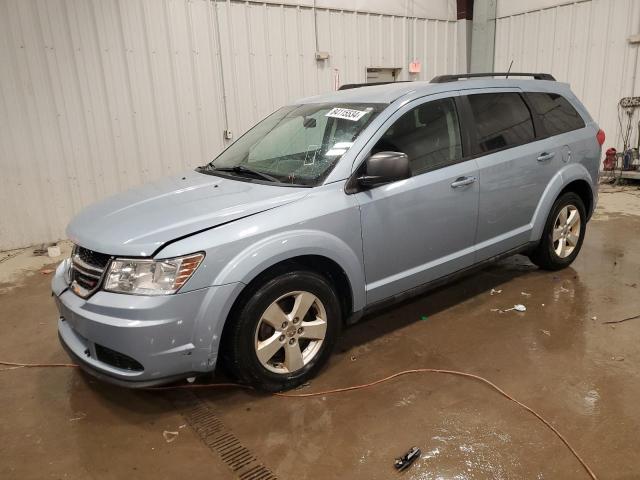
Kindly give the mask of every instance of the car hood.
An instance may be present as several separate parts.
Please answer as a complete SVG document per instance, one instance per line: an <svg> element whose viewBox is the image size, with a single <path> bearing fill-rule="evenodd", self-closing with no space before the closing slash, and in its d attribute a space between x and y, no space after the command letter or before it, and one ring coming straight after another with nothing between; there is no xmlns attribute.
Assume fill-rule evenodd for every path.
<svg viewBox="0 0 640 480"><path fill-rule="evenodd" d="M309 193L309 189L268 185L225 178L194 172L166 178L122 193L90 206L82 211L72 220L67 229L67 235L74 243L95 251L115 255L140 256L150 256L164 244L172 240L227 223L298 200Z"/></svg>

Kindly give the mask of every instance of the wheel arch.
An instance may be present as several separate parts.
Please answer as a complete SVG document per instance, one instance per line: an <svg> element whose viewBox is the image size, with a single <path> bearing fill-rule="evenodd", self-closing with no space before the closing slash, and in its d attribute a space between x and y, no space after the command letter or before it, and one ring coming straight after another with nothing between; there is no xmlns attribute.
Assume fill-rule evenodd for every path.
<svg viewBox="0 0 640 480"><path fill-rule="evenodd" d="M313 254L306 254L290 257L273 264L257 274L238 292L228 312L219 334L218 350L224 354L228 341L227 337L239 309L262 284L279 275L293 270L300 269L314 272L322 276L335 288L342 314L343 326L353 311L353 289L347 274L336 261L326 256Z"/></svg>
<svg viewBox="0 0 640 480"><path fill-rule="evenodd" d="M240 282L247 286L273 269L296 263L326 276L331 280L337 282L337 286L344 289L339 293L349 293L350 298L348 302L351 312L361 310L365 304L365 282L361 251L356 250L362 246L353 248L336 236L327 232L312 230L298 230L285 232L262 240L251 245L230 260L214 280L216 285Z"/></svg>
<svg viewBox="0 0 640 480"><path fill-rule="evenodd" d="M321 275L335 288L344 320L353 312L353 289L346 272L336 261L326 256L313 254L295 256L279 261L259 273L247 283L237 296L229 313L229 317L233 316L234 310L261 285L271 279L281 274L295 270L307 270Z"/></svg>
<svg viewBox="0 0 640 480"><path fill-rule="evenodd" d="M315 271L329 278L332 285L336 286L343 311L343 318L347 319L354 312L361 311L365 305L364 268L362 262L362 253L356 252L361 245L352 247L336 236L327 232L315 230L296 230L283 232L264 238L250 245L235 255L215 277L213 284L226 289L226 294L220 299L224 304L216 307L219 320L213 325L203 321L196 334L211 339L209 350L213 356L218 357L224 347L224 334L239 303L257 284L276 272L285 271L295 265Z"/></svg>
<svg viewBox="0 0 640 480"><path fill-rule="evenodd" d="M533 217L530 241L535 242L540 240L550 211L557 198L567 192L572 191L579 195L585 204L585 208L587 212L587 221L592 215L595 202L595 196L590 175L586 168L582 165L578 163L568 165L562 170L556 173L547 186L541 197Z"/></svg>
<svg viewBox="0 0 640 480"><path fill-rule="evenodd" d="M576 179L567 184L560 192L557 197L559 197L568 192L572 192L577 194L583 202L587 213L587 219L588 221L593 213L593 203L594 198L592 189L590 185L586 180L580 179Z"/></svg>
<svg viewBox="0 0 640 480"><path fill-rule="evenodd" d="M220 271L215 280L216 285L237 285L228 301L224 316L217 325L213 334L212 350L218 348L223 344L224 332L242 300L255 289L257 284L264 282L267 278L282 272L291 271L291 267L308 269L325 276L334 287L340 300L344 321L354 312L361 311L365 305L364 271L361 256L341 239L329 233L315 230L297 230L286 232L266 238L253 244L238 254Z"/></svg>

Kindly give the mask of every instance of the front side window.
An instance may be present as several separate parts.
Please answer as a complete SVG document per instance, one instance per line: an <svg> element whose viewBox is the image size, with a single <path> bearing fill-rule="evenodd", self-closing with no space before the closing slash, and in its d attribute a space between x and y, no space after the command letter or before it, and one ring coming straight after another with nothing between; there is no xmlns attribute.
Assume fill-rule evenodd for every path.
<svg viewBox="0 0 640 480"><path fill-rule="evenodd" d="M487 153L524 144L533 141L535 137L532 118L528 108L522 98L518 93L503 92L499 93L476 94L467 96L474 117L478 148L480 152Z"/></svg>
<svg viewBox="0 0 640 480"><path fill-rule="evenodd" d="M425 103L409 111L399 118L384 134L372 149L372 153L383 151L396 151L405 153L409 158L412 175L415 175L456 163L462 159L461 139L458 120L453 98L446 98Z"/></svg>
<svg viewBox="0 0 640 480"><path fill-rule="evenodd" d="M283 107L256 125L209 164L199 168L199 172L217 175L241 177L285 185L315 186L323 181L337 162L349 149L360 133L387 105L381 104L333 104L323 103L289 106Z"/></svg>
<svg viewBox="0 0 640 480"><path fill-rule="evenodd" d="M565 98L558 94L552 93L534 92L530 92L526 94L539 120L547 135L551 136L583 128L585 125L584 121L575 109Z"/></svg>

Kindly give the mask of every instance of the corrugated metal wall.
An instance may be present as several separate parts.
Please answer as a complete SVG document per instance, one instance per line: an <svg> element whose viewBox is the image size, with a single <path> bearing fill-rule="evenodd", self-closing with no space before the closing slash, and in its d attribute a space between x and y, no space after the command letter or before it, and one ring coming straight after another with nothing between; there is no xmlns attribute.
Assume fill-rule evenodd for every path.
<svg viewBox="0 0 640 480"><path fill-rule="evenodd" d="M552 73L558 80L568 82L607 135L606 147L611 146L621 147L621 136L617 105L620 97L640 95L640 63L638 59L640 45L627 42L629 36L640 33L640 0L590 0L574 2L526 1L499 0L496 25L495 58L495 71L505 71L513 59L512 71L536 71ZM637 137L637 125L633 134L634 142ZM562 5L548 5L551 3L565 3ZM536 8L537 4L546 8Z"/></svg>
<svg viewBox="0 0 640 480"><path fill-rule="evenodd" d="M423 72L416 78L427 79L438 74L464 69L457 61L455 8L451 19L430 19L326 9L317 9L318 49L330 52L329 62L315 61L314 8L269 3L191 0L0 0L0 167L4 175L0 195L0 251L63 238L65 225L83 206L108 195L164 175L205 163L223 148L222 131L229 127L236 137L263 116L295 98L331 90L337 73L341 83L365 81L365 67L403 67L402 78L407 78L407 65L411 57L423 60Z"/></svg>

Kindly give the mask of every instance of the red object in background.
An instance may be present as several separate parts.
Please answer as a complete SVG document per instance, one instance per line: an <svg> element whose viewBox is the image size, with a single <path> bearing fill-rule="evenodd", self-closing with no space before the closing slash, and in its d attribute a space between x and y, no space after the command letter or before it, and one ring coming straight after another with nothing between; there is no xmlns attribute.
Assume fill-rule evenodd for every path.
<svg viewBox="0 0 640 480"><path fill-rule="evenodd" d="M616 163L616 154L617 152L615 148L610 148L606 150L605 159L603 162L603 168L605 171L609 171L614 170Z"/></svg>

